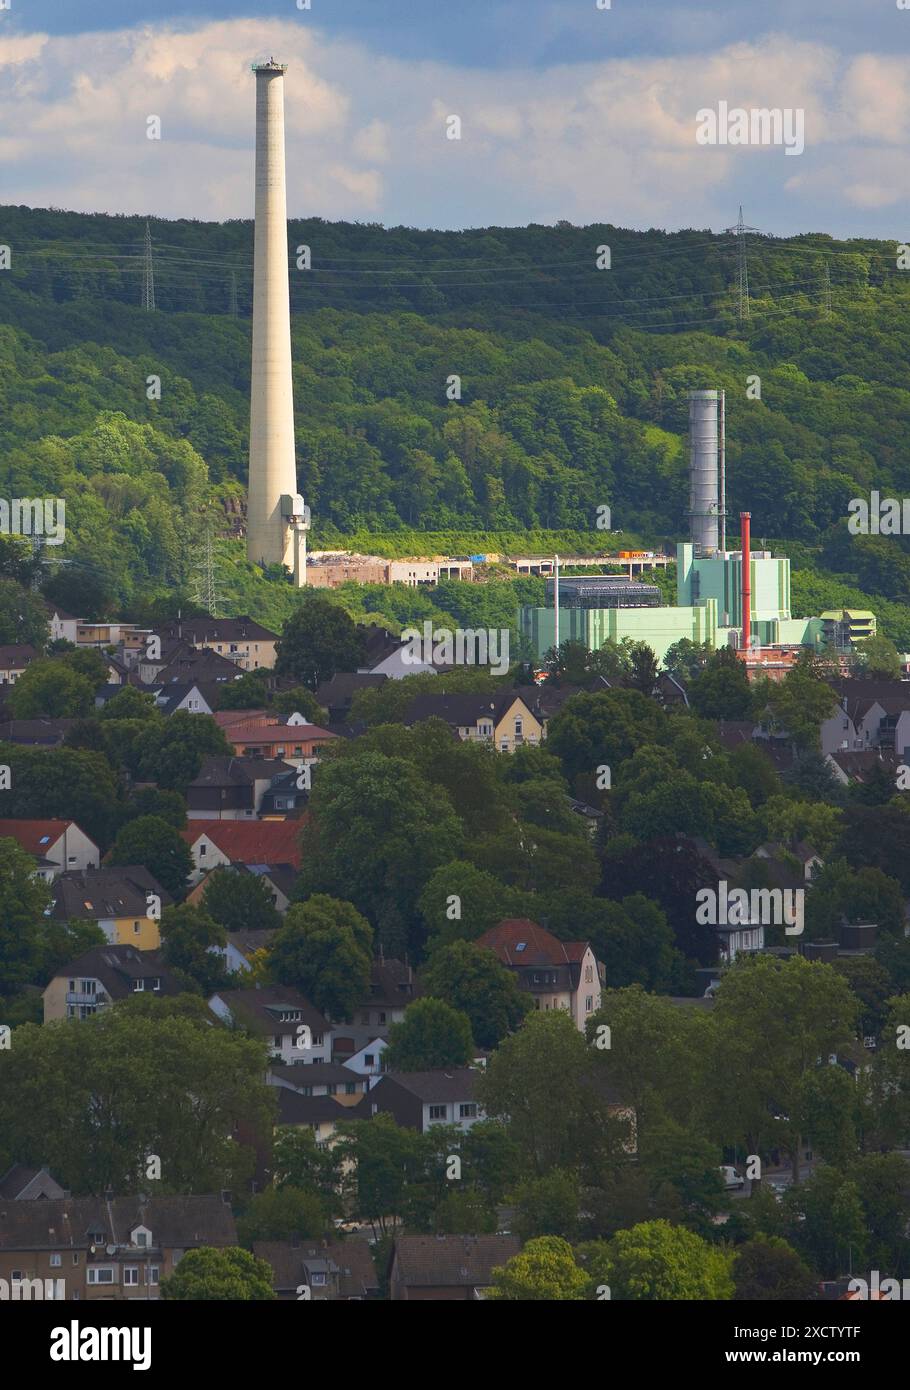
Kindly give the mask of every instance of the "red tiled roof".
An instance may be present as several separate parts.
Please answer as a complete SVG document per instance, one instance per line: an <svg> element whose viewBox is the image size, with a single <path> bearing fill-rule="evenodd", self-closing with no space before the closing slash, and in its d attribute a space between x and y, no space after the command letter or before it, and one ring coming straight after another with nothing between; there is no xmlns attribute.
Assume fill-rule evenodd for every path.
<svg viewBox="0 0 910 1390"><path fill-rule="evenodd" d="M247 709L221 710L215 711L212 716L219 727L224 729L238 725L244 725L252 727L260 727L270 724L278 724L277 718L264 708L260 709Z"/></svg>
<svg viewBox="0 0 910 1390"><path fill-rule="evenodd" d="M247 864L290 864L296 868L300 867L301 858L299 835L305 817L292 820L266 820L253 822L199 819L190 821L186 829L179 833L191 848L204 833L231 861Z"/></svg>
<svg viewBox="0 0 910 1390"><path fill-rule="evenodd" d="M54 844L74 822L66 819L45 819L41 820L19 819L0 819L0 838L11 838L17 841L23 850L34 855L43 856L48 848Z"/></svg>
<svg viewBox="0 0 910 1390"><path fill-rule="evenodd" d="M231 741L249 746L274 743L301 744L317 740L325 741L337 738L336 734L319 726L311 724L297 724L291 725L282 723L242 728L230 726L225 731Z"/></svg>
<svg viewBox="0 0 910 1390"><path fill-rule="evenodd" d="M477 939L476 944L494 951L505 964L516 966L525 965L552 966L581 961L587 946L584 942L562 942L546 929L528 919L505 919Z"/></svg>

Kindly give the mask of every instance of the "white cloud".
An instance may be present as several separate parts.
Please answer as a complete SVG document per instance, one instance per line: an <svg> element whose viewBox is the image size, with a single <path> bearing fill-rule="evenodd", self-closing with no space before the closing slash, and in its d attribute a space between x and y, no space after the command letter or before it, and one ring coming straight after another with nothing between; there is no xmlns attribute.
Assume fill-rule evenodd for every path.
<svg viewBox="0 0 910 1390"><path fill-rule="evenodd" d="M480 69L375 56L364 45L291 22L237 20L172 29L160 27L54 37L36 35L0 41L0 97L16 105L16 126L0 143L0 173L7 202L218 219L252 214L253 59L271 51L289 64L286 95L291 214L451 225L567 219L638 225L724 225L733 220L745 183L766 217L785 216L796 226L832 227L832 208L883 209L907 199L910 183L907 156L895 149L907 131L910 58L861 54L843 58L823 43L796 42L784 35L671 58L627 58L522 71ZM705 148L695 143L696 112L723 99L731 105L805 109L807 149L799 160L785 159L780 149ZM445 116L456 113L463 119L462 141L445 140ZM162 119L161 143L146 140L146 119L153 113Z"/></svg>

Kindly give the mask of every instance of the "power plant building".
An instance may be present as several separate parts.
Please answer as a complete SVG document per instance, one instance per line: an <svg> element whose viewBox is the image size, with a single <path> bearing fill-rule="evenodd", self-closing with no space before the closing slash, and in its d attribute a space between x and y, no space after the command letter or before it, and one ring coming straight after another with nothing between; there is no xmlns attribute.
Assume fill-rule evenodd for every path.
<svg viewBox="0 0 910 1390"><path fill-rule="evenodd" d="M661 663L669 647L684 639L717 648L822 647L833 625L818 618L794 618L791 613L790 560L749 546L749 513L743 513L741 548L726 549L723 392L690 391L689 513L690 539L677 546L677 606L660 606L660 591L654 586L639 585L618 577L604 575L559 579L559 639L582 641L593 651L609 639L647 643ZM540 658L554 646L556 629L555 580L547 580L547 607L521 607L518 627ZM749 595L749 615L743 612L743 594ZM744 575L743 554L748 555L748 576Z"/></svg>

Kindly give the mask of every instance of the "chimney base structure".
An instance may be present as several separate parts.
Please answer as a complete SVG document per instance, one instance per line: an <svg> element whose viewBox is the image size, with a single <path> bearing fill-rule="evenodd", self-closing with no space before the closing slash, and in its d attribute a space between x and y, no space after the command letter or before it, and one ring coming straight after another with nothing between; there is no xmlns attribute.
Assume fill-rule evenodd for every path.
<svg viewBox="0 0 910 1390"><path fill-rule="evenodd" d="M297 491L290 323L284 121L284 77L286 66L273 60L252 66L256 81L255 218L249 470L247 518L247 559L260 566L285 565L291 572L298 588L306 583L306 532L309 526L309 513Z"/></svg>

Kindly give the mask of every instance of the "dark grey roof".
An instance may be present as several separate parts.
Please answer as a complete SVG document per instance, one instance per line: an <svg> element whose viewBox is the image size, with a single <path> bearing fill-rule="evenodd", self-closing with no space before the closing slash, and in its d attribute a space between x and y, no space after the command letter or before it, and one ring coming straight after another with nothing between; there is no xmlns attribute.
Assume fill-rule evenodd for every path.
<svg viewBox="0 0 910 1390"><path fill-rule="evenodd" d="M395 1082L425 1103L447 1103L468 1100L472 1098L479 1073L476 1069L465 1067L446 1070L434 1070L415 1072L401 1072L389 1071L384 1074L384 1078Z"/></svg>
<svg viewBox="0 0 910 1390"><path fill-rule="evenodd" d="M236 1019L254 1031L267 1036L274 1034L282 1012L294 1011L301 1016L295 1021L307 1025L315 1034L323 1034L329 1031L330 1025L323 1015L298 991L285 986L266 986L259 988L225 991L219 995Z"/></svg>
<svg viewBox="0 0 910 1390"><path fill-rule="evenodd" d="M367 1078L350 1068L334 1062L318 1062L304 1065L271 1064L269 1068L270 1075L285 1083L294 1087L358 1082L363 1084Z"/></svg>
<svg viewBox="0 0 910 1390"><path fill-rule="evenodd" d="M174 899L144 866L132 865L63 872L52 882L53 905L49 915L56 920L69 921L145 915L148 906L147 893L158 895L162 908L171 905Z"/></svg>
<svg viewBox="0 0 910 1390"><path fill-rule="evenodd" d="M296 777L295 769L289 769L285 760L227 755L206 755L203 760L199 773L189 784L190 788L201 787L249 786L252 782L275 778L281 776Z"/></svg>
<svg viewBox="0 0 910 1390"><path fill-rule="evenodd" d="M171 635L181 635L204 643L239 641L276 641L279 635L246 615L227 618L216 618L206 615L187 618L169 620L162 629Z"/></svg>
<svg viewBox="0 0 910 1390"><path fill-rule="evenodd" d="M182 988L168 969L159 951L139 951L128 945L107 945L92 949L57 969L53 978L79 977L99 979L112 999L117 1000L129 997L133 993L132 982L138 979L146 980L156 978L160 979L161 989L155 992L163 996L172 996L182 992Z"/></svg>
<svg viewBox="0 0 910 1390"><path fill-rule="evenodd" d="M521 1250L520 1240L515 1236L485 1235L480 1236L448 1235L444 1236L400 1236L395 1245L395 1266L399 1281L411 1287L488 1287L492 1281L492 1269L503 1265Z"/></svg>
<svg viewBox="0 0 910 1390"><path fill-rule="evenodd" d="M339 1124L349 1120L366 1117L365 1097L355 1105L344 1105L330 1095L307 1097L285 1086L275 1088L278 1099L278 1115L276 1123L280 1125L309 1125L322 1122ZM301 1067L300 1071L307 1071L310 1067Z"/></svg>
<svg viewBox="0 0 910 1390"><path fill-rule="evenodd" d="M305 1271L312 1271L317 1263L338 1278L338 1295L344 1299L361 1299L377 1294L380 1284L374 1263L371 1248L366 1240L353 1238L342 1241L318 1244L308 1241L254 1242L252 1248L254 1255L265 1260L273 1269L273 1286L276 1291L295 1291L305 1280Z"/></svg>
<svg viewBox="0 0 910 1390"><path fill-rule="evenodd" d="M215 1195L187 1196L88 1198L14 1202L0 1206L0 1251L80 1249L91 1243L91 1236L103 1235L103 1244L128 1245L131 1231L141 1224L152 1232L152 1248L173 1247L184 1249L196 1246L230 1246L236 1244L236 1232L231 1208Z"/></svg>

